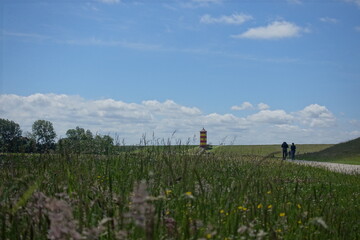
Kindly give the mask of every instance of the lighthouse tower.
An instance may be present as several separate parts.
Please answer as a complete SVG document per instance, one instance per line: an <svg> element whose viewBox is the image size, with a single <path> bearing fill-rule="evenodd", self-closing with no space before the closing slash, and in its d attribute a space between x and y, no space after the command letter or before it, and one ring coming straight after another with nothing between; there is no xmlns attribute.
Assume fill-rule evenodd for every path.
<svg viewBox="0 0 360 240"><path fill-rule="evenodd" d="M207 131L203 128L200 132L200 147L202 148L206 148L207 146Z"/></svg>

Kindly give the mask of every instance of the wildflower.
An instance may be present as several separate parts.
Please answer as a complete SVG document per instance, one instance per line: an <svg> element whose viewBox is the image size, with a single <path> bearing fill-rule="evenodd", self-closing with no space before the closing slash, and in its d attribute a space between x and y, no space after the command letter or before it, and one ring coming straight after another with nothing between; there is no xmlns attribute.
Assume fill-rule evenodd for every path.
<svg viewBox="0 0 360 240"><path fill-rule="evenodd" d="M242 206L238 206L239 211L240 210L243 210L243 207Z"/></svg>
<svg viewBox="0 0 360 240"><path fill-rule="evenodd" d="M267 206L268 209L271 209L272 207L271 203L270 205Z"/></svg>
<svg viewBox="0 0 360 240"><path fill-rule="evenodd" d="M270 189L267 193L267 194L271 194L272 193Z"/></svg>
<svg viewBox="0 0 360 240"><path fill-rule="evenodd" d="M192 194L192 192L188 191L190 192L186 192L185 195L187 197L191 199L195 198L194 197Z"/></svg>
<svg viewBox="0 0 360 240"><path fill-rule="evenodd" d="M66 201L62 200L54 199L49 199L45 206L47 209L50 222L50 228L48 232L48 239L66 239L71 238L75 240L79 240L83 238L80 233L76 231L77 225L77 221L73 217L72 210Z"/></svg>
<svg viewBox="0 0 360 240"><path fill-rule="evenodd" d="M298 224L302 224L302 221L300 220L299 219Z"/></svg>
<svg viewBox="0 0 360 240"><path fill-rule="evenodd" d="M164 214L169 215L170 213L170 211L166 211L166 213Z"/></svg>
<svg viewBox="0 0 360 240"><path fill-rule="evenodd" d="M210 233L206 235L206 237L207 239L211 239L212 237L212 235Z"/></svg>
<svg viewBox="0 0 360 240"><path fill-rule="evenodd" d="M280 213L279 216L281 217L283 217L287 214L283 213Z"/></svg>
<svg viewBox="0 0 360 240"><path fill-rule="evenodd" d="M276 233L277 232L279 233L283 231L280 229L276 229Z"/></svg>
<svg viewBox="0 0 360 240"><path fill-rule="evenodd" d="M297 206L300 210L301 209L301 205L299 204L297 204Z"/></svg>
<svg viewBox="0 0 360 240"><path fill-rule="evenodd" d="M110 221L112 221L112 219L110 218L105 218L100 221L98 226L88 229L87 227L83 232L85 238L81 238L84 239L99 239L99 238L101 235L106 229L106 228L105 224Z"/></svg>
<svg viewBox="0 0 360 240"><path fill-rule="evenodd" d="M149 195L147 190L147 186L146 182L142 181L140 183L136 183L134 186L133 190L133 194L130 199L132 203L129 207L130 207L130 216L134 221L136 225L141 227L146 230L150 227L153 222L153 218L155 213L155 209L153 205L152 204L148 202Z"/></svg>
<svg viewBox="0 0 360 240"><path fill-rule="evenodd" d="M175 236L176 232L176 227L177 223L176 223L175 219L171 218L165 218L165 223L166 229L167 231L170 236Z"/></svg>
<svg viewBox="0 0 360 240"><path fill-rule="evenodd" d="M244 211L245 211L249 208L244 207L243 210Z"/></svg>
<svg viewBox="0 0 360 240"><path fill-rule="evenodd" d="M167 190L165 191L166 195L170 195L172 192L172 190Z"/></svg>
<svg viewBox="0 0 360 240"><path fill-rule="evenodd" d="M312 219L309 221L313 224L321 226L326 229L328 228L328 227L324 220L320 217L317 217Z"/></svg>
<svg viewBox="0 0 360 240"><path fill-rule="evenodd" d="M225 211L224 210L220 210L220 212L222 215Z"/></svg>
<svg viewBox="0 0 360 240"><path fill-rule="evenodd" d="M263 207L263 205L261 203L257 205L258 210L259 209Z"/></svg>
<svg viewBox="0 0 360 240"><path fill-rule="evenodd" d="M261 239L267 235L266 231L265 233L261 228L259 231L260 232L258 232L256 237L258 237L255 239Z"/></svg>
<svg viewBox="0 0 360 240"><path fill-rule="evenodd" d="M248 229L248 227L243 225L244 226L242 226L239 228L238 228L237 232L241 234L245 233Z"/></svg>

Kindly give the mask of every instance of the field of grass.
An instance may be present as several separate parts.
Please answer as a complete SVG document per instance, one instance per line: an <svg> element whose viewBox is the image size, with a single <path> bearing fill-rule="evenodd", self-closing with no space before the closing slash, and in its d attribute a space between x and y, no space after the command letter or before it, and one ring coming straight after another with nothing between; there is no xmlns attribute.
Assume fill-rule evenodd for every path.
<svg viewBox="0 0 360 240"><path fill-rule="evenodd" d="M360 209L359 175L347 175L281 161L276 158L265 158L261 156L263 150L255 150L255 155L222 154L215 148L212 153L190 150L185 146L171 146L167 147L148 147L114 156L76 155L72 156L50 155L20 155L0 156L0 239L209 239L358 239L360 231L359 213Z"/></svg>
<svg viewBox="0 0 360 240"><path fill-rule="evenodd" d="M360 165L360 138L345 142L337 144L329 147L320 151L309 152L305 154L300 154L299 158L307 160L318 161L330 162L348 164L353 164Z"/></svg>
<svg viewBox="0 0 360 240"><path fill-rule="evenodd" d="M214 147L213 152L221 154L228 154L230 153L234 155L248 155L267 156L267 155L275 152L274 157L282 158L282 151L281 144L276 145L238 145L222 146L218 146ZM301 154L317 152L333 146L333 144L296 144L297 149L296 154Z"/></svg>

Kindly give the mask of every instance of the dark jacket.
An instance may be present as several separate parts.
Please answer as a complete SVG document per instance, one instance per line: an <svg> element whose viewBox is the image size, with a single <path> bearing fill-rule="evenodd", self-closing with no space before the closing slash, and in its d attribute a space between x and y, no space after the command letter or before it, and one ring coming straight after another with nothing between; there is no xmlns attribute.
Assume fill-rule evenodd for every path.
<svg viewBox="0 0 360 240"><path fill-rule="evenodd" d="M288 146L289 147L287 143L285 142L280 146L284 149L282 150L287 150Z"/></svg>

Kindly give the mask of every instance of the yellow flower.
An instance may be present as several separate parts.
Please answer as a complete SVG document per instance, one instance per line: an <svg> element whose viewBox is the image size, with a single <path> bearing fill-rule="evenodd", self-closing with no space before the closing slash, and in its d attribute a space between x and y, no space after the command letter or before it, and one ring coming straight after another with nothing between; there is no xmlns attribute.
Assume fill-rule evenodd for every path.
<svg viewBox="0 0 360 240"><path fill-rule="evenodd" d="M287 214L283 213L280 213L279 216L281 217L283 217Z"/></svg>
<svg viewBox="0 0 360 240"><path fill-rule="evenodd" d="M206 237L207 239L211 239L212 237L212 235L210 233L206 235Z"/></svg>
<svg viewBox="0 0 360 240"><path fill-rule="evenodd" d="M282 230L281 229L277 229L276 232L282 232Z"/></svg>
<svg viewBox="0 0 360 240"><path fill-rule="evenodd" d="M220 212L222 215L225 211L224 210L220 210Z"/></svg>
<svg viewBox="0 0 360 240"><path fill-rule="evenodd" d="M301 205L299 204L297 204L297 206L300 210L301 209Z"/></svg>
<svg viewBox="0 0 360 240"><path fill-rule="evenodd" d="M166 215L169 215L170 213L170 211L166 211Z"/></svg>
<svg viewBox="0 0 360 240"><path fill-rule="evenodd" d="M244 206L243 211L246 211L248 209L245 207Z"/></svg>
<svg viewBox="0 0 360 240"><path fill-rule="evenodd" d="M298 224L302 224L302 221L300 220L299 219Z"/></svg>
<svg viewBox="0 0 360 240"><path fill-rule="evenodd" d="M271 194L271 190L270 189L267 193L267 194Z"/></svg>
<svg viewBox="0 0 360 240"><path fill-rule="evenodd" d="M244 208L242 206L238 206L238 209L241 210Z"/></svg>
<svg viewBox="0 0 360 240"><path fill-rule="evenodd" d="M271 203L270 205L267 206L268 209L271 209L272 207Z"/></svg>
<svg viewBox="0 0 360 240"><path fill-rule="evenodd" d="M166 195L168 195L172 193L172 190L167 190L165 191Z"/></svg>
<svg viewBox="0 0 360 240"><path fill-rule="evenodd" d="M257 205L258 210L259 209L263 207L263 205L261 203Z"/></svg>
<svg viewBox="0 0 360 240"><path fill-rule="evenodd" d="M191 199L194 199L194 195L193 197L192 192L188 191L190 192L186 192L185 195L187 197Z"/></svg>

